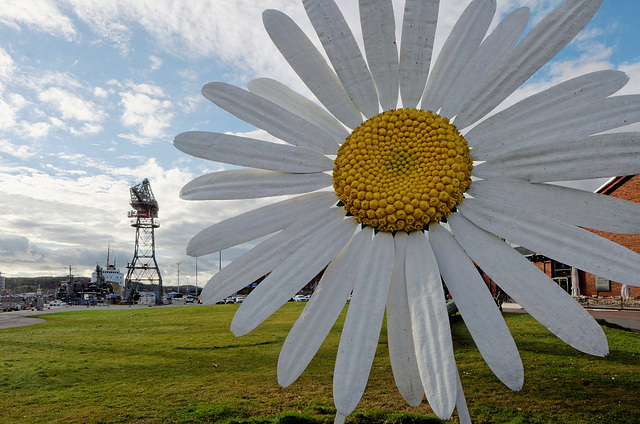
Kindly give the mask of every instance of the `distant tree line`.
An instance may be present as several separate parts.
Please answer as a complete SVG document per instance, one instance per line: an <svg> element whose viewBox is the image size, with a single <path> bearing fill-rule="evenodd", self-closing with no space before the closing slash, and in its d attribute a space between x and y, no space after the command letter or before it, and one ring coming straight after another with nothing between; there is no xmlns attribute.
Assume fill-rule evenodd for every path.
<svg viewBox="0 0 640 424"><path fill-rule="evenodd" d="M35 292L39 286L45 293L53 293L57 290L61 283L68 281L69 277L67 276L54 277L50 276L42 276L38 277L5 277L5 289L11 293L16 293ZM74 281L83 282L90 282L90 277L74 277Z"/></svg>

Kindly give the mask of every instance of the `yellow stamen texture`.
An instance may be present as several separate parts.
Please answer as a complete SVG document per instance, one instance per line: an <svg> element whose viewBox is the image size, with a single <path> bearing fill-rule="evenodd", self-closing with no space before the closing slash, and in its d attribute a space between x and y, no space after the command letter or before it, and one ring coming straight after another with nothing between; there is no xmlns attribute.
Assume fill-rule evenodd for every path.
<svg viewBox="0 0 640 424"><path fill-rule="evenodd" d="M398 109L386 111L364 122L349 135L338 151L333 172L334 190L346 209L359 222L387 232L421 230L431 222L437 222L450 214L452 209L460 203L471 182L472 160L467 142L449 120L431 112L415 109Z"/></svg>

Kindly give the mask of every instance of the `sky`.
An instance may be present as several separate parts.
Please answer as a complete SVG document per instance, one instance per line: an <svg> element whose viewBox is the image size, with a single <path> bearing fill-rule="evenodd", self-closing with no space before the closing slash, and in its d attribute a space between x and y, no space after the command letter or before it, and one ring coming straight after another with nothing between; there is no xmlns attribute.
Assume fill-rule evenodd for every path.
<svg viewBox="0 0 640 424"><path fill-rule="evenodd" d="M268 139L266 135L215 106L200 95L203 84L220 80L242 87L256 77L272 77L302 93L311 96L271 42L262 26L261 13L266 8L282 10L295 20L316 44L320 45L299 0L0 0L0 270L6 277L52 275L65 275L71 265L75 275L88 277L97 264L105 266L108 246L117 265L126 275L126 264L132 260L135 232L129 221L129 188L148 177L159 206L159 227L156 231L156 254L165 285L176 285L180 261L180 284L204 284L218 269L220 255L223 267L250 245L242 246L198 259L197 274L195 259L185 255L186 244L196 233L214 223L265 203L269 200L245 201L190 202L179 199L179 190L195 176L229 167L195 158L178 151L171 142L177 134L191 130L223 132ZM599 69L618 69L627 72L632 81L619 93L640 93L639 2L634 0L605 0L599 12L576 39L498 108L573 77ZM532 14L526 31L562 2L558 0L500 0L493 26L516 7L529 6ZM470 0L441 0L435 50L437 54L454 22ZM356 0L336 0L359 40L361 36ZM393 1L399 28L404 1ZM591 182L582 188L594 190L600 182Z"/></svg>

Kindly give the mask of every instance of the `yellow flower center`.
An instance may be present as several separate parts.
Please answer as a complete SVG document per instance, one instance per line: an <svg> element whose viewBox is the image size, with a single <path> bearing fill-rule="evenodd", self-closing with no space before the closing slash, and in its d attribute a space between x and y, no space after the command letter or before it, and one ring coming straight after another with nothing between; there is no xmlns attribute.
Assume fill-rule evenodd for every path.
<svg viewBox="0 0 640 424"><path fill-rule="evenodd" d="M347 211L359 222L385 232L422 230L431 222L436 222L451 214L453 208L459 204L471 183L472 160L467 142L449 120L431 112L415 109L398 109L386 111L364 122L349 135L338 151L333 172L334 190Z"/></svg>

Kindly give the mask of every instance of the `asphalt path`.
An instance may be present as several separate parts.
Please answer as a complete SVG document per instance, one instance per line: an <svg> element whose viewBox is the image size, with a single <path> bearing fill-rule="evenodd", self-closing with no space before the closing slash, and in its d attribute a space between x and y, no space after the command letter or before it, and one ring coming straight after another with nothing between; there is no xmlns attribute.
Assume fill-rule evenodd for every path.
<svg viewBox="0 0 640 424"><path fill-rule="evenodd" d="M596 309L586 309L594 318L603 319L610 323L616 324L640 333L640 311L630 310L597 309ZM514 312L518 312L527 313L519 304L505 304L503 306L503 311Z"/></svg>
<svg viewBox="0 0 640 424"><path fill-rule="evenodd" d="M46 309L39 311L30 309L21 311L4 312L0 313L0 330L10 328L26 326L47 322L39 316L43 315L64 312L96 310L136 309L154 307L160 307L185 306L183 302L177 304L159 306L139 305L118 305L96 306L72 306L57 308ZM194 306L189 304L189 307Z"/></svg>

